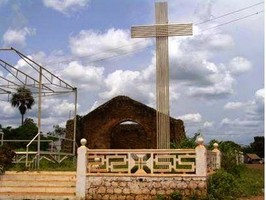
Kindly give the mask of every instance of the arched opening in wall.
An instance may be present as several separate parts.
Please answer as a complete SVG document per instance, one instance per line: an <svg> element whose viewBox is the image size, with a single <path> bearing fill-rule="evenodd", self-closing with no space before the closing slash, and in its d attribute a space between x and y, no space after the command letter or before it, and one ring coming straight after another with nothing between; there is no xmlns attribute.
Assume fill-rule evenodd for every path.
<svg viewBox="0 0 266 200"><path fill-rule="evenodd" d="M111 143L110 145L111 149L147 149L151 148L151 142L148 137L147 133L141 124L139 124L133 121L128 120L120 123L115 126L112 130L110 136L111 134Z"/></svg>

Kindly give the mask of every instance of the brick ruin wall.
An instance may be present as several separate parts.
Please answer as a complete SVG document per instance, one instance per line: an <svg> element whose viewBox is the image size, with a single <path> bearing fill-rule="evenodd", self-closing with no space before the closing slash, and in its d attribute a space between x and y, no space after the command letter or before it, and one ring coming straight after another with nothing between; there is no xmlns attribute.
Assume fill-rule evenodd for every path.
<svg viewBox="0 0 266 200"><path fill-rule="evenodd" d="M118 96L108 102L97 108L93 111L82 117L79 116L77 122L77 133L76 137L77 145L80 146L79 142L81 138L86 138L88 142L87 146L91 149L136 149L140 148L153 149L157 149L156 128L156 110L134 100L124 96ZM178 142L185 137L185 128L182 120L178 119L170 118L170 132L171 142ZM66 138L71 139L73 138L73 129L74 125L73 120L68 120L66 126ZM62 148L64 152L71 152L73 143L70 141L63 141ZM133 124L120 124L126 121L136 122Z"/></svg>

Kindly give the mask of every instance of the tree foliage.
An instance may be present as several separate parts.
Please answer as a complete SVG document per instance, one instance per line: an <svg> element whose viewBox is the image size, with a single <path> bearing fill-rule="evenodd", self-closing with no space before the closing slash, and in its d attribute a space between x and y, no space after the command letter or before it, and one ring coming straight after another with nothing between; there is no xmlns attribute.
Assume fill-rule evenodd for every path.
<svg viewBox="0 0 266 200"><path fill-rule="evenodd" d="M254 153L256 153L259 157L264 158L264 136L258 136L254 137L254 142L250 144L251 147Z"/></svg>
<svg viewBox="0 0 266 200"><path fill-rule="evenodd" d="M60 138L60 137L64 137L66 132L66 129L62 127L58 126L60 125L55 125L53 126L54 130L55 131L49 132L47 134L48 136L52 136Z"/></svg>
<svg viewBox="0 0 266 200"><path fill-rule="evenodd" d="M21 126L17 128L8 127L4 128L3 129L4 135L4 139L7 140L27 140L29 141L33 139L35 137L38 132L38 128L36 124L31 118L26 118L24 124ZM9 143L11 148L14 149L25 149L26 145L30 142L11 142L13 143ZM41 149L43 149L43 150L48 148L48 144L46 143L41 143ZM36 149L36 144L38 143L34 143L30 148L32 148ZM45 137L41 136L41 139L46 139Z"/></svg>
<svg viewBox="0 0 266 200"><path fill-rule="evenodd" d="M265 146L264 136L255 136L254 138L254 142L250 143L250 145L248 145L243 148L243 152L246 153L254 153L258 155L259 157L264 158L264 144Z"/></svg>
<svg viewBox="0 0 266 200"><path fill-rule="evenodd" d="M10 165L12 162L13 157L15 156L15 152L8 146L6 145L2 145L4 146L0 146L0 174L4 172Z"/></svg>
<svg viewBox="0 0 266 200"><path fill-rule="evenodd" d="M17 89L16 93L13 94L11 98L11 105L18 108L22 117L21 125L23 125L24 120L24 116L27 110L31 109L35 102L33 96L32 97L32 92L24 86L18 88Z"/></svg>
<svg viewBox="0 0 266 200"><path fill-rule="evenodd" d="M197 144L196 145L196 141L197 137L201 134L199 133L195 133L193 137L186 137L182 139L179 143L175 142L176 143L171 143L171 148L177 149L186 148L195 148Z"/></svg>

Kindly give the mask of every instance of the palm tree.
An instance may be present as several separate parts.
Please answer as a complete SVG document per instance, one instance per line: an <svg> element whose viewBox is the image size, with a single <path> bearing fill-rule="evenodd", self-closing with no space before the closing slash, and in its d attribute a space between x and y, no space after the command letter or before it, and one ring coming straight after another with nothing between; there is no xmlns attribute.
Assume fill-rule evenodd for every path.
<svg viewBox="0 0 266 200"><path fill-rule="evenodd" d="M24 87L26 86L22 86L18 88L17 87L17 92L13 94L12 93L11 104L14 107L18 107L19 110L22 116L21 126L22 124L23 126L24 119L24 115L29 108L30 110L32 106L35 102L34 99L32 95L32 92L28 89Z"/></svg>

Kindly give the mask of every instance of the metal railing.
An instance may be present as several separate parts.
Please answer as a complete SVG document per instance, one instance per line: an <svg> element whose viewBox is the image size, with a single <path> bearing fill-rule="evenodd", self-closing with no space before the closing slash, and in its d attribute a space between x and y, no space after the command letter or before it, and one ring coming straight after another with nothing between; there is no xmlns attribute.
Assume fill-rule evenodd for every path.
<svg viewBox="0 0 266 200"><path fill-rule="evenodd" d="M30 166L28 164L28 159L29 147L33 142L41 133L42 132L38 132L32 140L27 144L26 149L26 167ZM37 153L39 153L38 151Z"/></svg>
<svg viewBox="0 0 266 200"><path fill-rule="evenodd" d="M26 143L24 148L15 150L16 155L15 155L13 159L13 163L25 163L25 167L37 166L38 168L40 160L44 159L54 163L60 163L67 158L75 156L75 155L71 148L71 152L63 152L65 151L61 148L62 146L62 142L63 140L70 141L72 144L73 140L71 139L62 137L58 137L51 135L49 135L49 139L36 140L38 139L36 138L40 136L40 133L38 133L30 140L4 140L4 133L3 133L0 128L0 146L4 144L9 143L12 147L14 143L21 143L23 144L19 146L24 146L23 142L24 143ZM39 150L39 151L34 147L35 148L30 148L32 144L37 142L44 143L48 143L48 147L49 149L43 151ZM77 143L75 141L75 147L77 147ZM55 137L56 141L52 139L50 139Z"/></svg>

